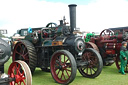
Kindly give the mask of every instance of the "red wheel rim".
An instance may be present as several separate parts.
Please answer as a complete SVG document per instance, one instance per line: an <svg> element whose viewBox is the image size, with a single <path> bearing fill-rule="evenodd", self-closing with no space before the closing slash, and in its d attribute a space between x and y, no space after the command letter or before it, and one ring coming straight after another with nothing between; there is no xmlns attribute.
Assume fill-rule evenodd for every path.
<svg viewBox="0 0 128 85"><path fill-rule="evenodd" d="M15 81L10 82L10 85L26 85L25 81L26 82L25 74L24 70L19 63L15 62L11 64L8 71L8 75L12 78L15 78Z"/></svg>
<svg viewBox="0 0 128 85"><path fill-rule="evenodd" d="M80 68L81 72L85 74L84 75L90 76L94 75L97 71L99 66L99 62L97 58L97 57L94 56L96 55L90 52L85 52L82 56L82 60L87 61L88 61L88 65Z"/></svg>
<svg viewBox="0 0 128 85"><path fill-rule="evenodd" d="M121 61L120 63L119 54L116 58L115 62L116 64L117 69L120 69ZM128 62L127 60L127 64L125 68L125 72L128 73Z"/></svg>
<svg viewBox="0 0 128 85"><path fill-rule="evenodd" d="M68 56L62 53L58 53L56 54L52 57L51 66L51 71L55 80L59 83L63 83L67 82L70 78L72 73L71 62Z"/></svg>
<svg viewBox="0 0 128 85"><path fill-rule="evenodd" d="M91 42L86 42L85 45L86 43L86 48L92 48L99 52L99 50L97 46L95 46L97 45Z"/></svg>
<svg viewBox="0 0 128 85"><path fill-rule="evenodd" d="M11 57L13 57L13 61L18 60L22 60L26 62L27 63L29 63L29 55L28 51L26 47L23 43L19 42L20 43L17 43L15 47L13 52L13 56Z"/></svg>

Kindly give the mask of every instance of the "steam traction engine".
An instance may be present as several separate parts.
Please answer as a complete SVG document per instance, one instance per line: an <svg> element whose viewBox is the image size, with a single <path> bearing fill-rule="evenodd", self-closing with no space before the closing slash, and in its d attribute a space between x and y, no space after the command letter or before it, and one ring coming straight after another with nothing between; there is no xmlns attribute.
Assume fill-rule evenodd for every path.
<svg viewBox="0 0 128 85"><path fill-rule="evenodd" d="M91 37L90 42L86 42L86 47L90 48L90 47L95 49L101 54L104 65L108 66L112 65L115 61L116 63L116 65L119 70L120 66L120 59L119 61L120 50L121 44L122 42L127 40L128 38L128 29L124 28L126 29L122 28L110 28L112 29L107 29L103 30L100 34L100 36L95 37ZM128 72L127 66L126 68L126 72Z"/></svg>
<svg viewBox="0 0 128 85"><path fill-rule="evenodd" d="M33 32L25 36L24 40L21 40L16 43L13 52L13 61L18 60L22 60L26 62L29 66L31 70L32 73L34 73L35 68L38 67L46 71L50 69L51 71L52 76L56 82L60 83L61 84L68 84L73 81L76 75L77 69L78 67L79 72L85 77L94 78L98 76L101 73L103 65L101 57L99 53L95 50L91 48L85 48L85 44L82 38L77 36L76 37L73 33L75 27L76 29L76 5L72 4L74 5L69 5L70 11L70 21L71 27L66 25L63 21L63 20L60 21L60 25L58 27L57 25L53 23L49 23L46 27L44 27L40 30L36 30Z"/></svg>
<svg viewBox="0 0 128 85"><path fill-rule="evenodd" d="M4 73L4 64L9 60L11 52L11 49L8 43L4 40L0 38L0 85L32 85L32 79L31 72L27 64L24 62L20 60L13 62L10 66L8 70L8 75Z"/></svg>

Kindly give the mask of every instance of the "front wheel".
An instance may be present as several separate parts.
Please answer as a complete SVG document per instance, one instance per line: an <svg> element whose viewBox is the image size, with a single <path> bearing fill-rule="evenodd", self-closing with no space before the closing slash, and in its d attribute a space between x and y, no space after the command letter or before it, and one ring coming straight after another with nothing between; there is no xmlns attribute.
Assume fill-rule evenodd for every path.
<svg viewBox="0 0 128 85"><path fill-rule="evenodd" d="M75 78L77 69L76 62L73 56L69 51L63 50L59 50L55 52L52 56L50 65L51 71L52 76L57 83L64 84L66 85L72 82L74 79Z"/></svg>
<svg viewBox="0 0 128 85"><path fill-rule="evenodd" d="M103 64L102 59L99 53L95 50L91 48L87 48L87 50L86 48L82 55L82 60L88 63L86 66L79 67L78 69L82 76L90 78L94 78L98 76L101 72L103 67Z"/></svg>

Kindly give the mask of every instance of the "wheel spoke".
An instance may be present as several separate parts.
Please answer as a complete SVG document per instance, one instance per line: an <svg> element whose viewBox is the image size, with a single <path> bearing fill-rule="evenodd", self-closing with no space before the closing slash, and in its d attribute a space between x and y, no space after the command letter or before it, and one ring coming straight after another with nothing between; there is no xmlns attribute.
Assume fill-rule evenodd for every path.
<svg viewBox="0 0 128 85"><path fill-rule="evenodd" d="M22 56L25 61L26 61L30 60L26 57L24 56Z"/></svg>
<svg viewBox="0 0 128 85"><path fill-rule="evenodd" d="M65 80L66 80L64 73L64 71L62 71L62 74Z"/></svg>
<svg viewBox="0 0 128 85"><path fill-rule="evenodd" d="M91 69L95 72L96 72L94 68L92 67Z"/></svg>
<svg viewBox="0 0 128 85"><path fill-rule="evenodd" d="M23 55L24 47L25 47L22 43L21 50L21 51Z"/></svg>
<svg viewBox="0 0 128 85"><path fill-rule="evenodd" d="M60 72L60 71L60 68L57 74L58 76Z"/></svg>
<svg viewBox="0 0 128 85"><path fill-rule="evenodd" d="M24 70L21 74L21 76L24 76Z"/></svg>
<svg viewBox="0 0 128 85"><path fill-rule="evenodd" d="M69 77L70 77L68 72L66 71L68 70L65 70L68 76Z"/></svg>
<svg viewBox="0 0 128 85"><path fill-rule="evenodd" d="M83 71L88 67L86 66L83 68L82 69Z"/></svg>
<svg viewBox="0 0 128 85"><path fill-rule="evenodd" d="M92 71L90 67L90 72L92 76Z"/></svg>
<svg viewBox="0 0 128 85"><path fill-rule="evenodd" d="M16 54L22 55L21 54L21 53L17 51L16 50Z"/></svg>
<svg viewBox="0 0 128 85"><path fill-rule="evenodd" d="M62 64L61 60L57 57L57 59L60 63L61 66ZM61 57L60 56L60 58L61 58Z"/></svg>
<svg viewBox="0 0 128 85"><path fill-rule="evenodd" d="M86 71L88 75L88 65Z"/></svg>
<svg viewBox="0 0 128 85"><path fill-rule="evenodd" d="M19 49L22 49L21 44L21 42L18 46L21 48Z"/></svg>
<svg viewBox="0 0 128 85"><path fill-rule="evenodd" d="M65 65L66 63L69 59L69 58L64 62Z"/></svg>
<svg viewBox="0 0 128 85"><path fill-rule="evenodd" d="M53 68L55 69L55 71L59 68L57 67Z"/></svg>
<svg viewBox="0 0 128 85"><path fill-rule="evenodd" d="M63 72L62 70L61 78L60 78L62 81Z"/></svg>
<svg viewBox="0 0 128 85"><path fill-rule="evenodd" d="M23 54L25 54L25 50L26 50L25 46L23 46Z"/></svg>
<svg viewBox="0 0 128 85"><path fill-rule="evenodd" d="M19 83L21 82L16 83L19 85L21 85Z"/></svg>
<svg viewBox="0 0 128 85"><path fill-rule="evenodd" d="M66 63L66 67L64 68L71 67L71 63Z"/></svg>
<svg viewBox="0 0 128 85"><path fill-rule="evenodd" d="M66 71L70 71L70 72L72 71L66 68L65 69Z"/></svg>
<svg viewBox="0 0 128 85"><path fill-rule="evenodd" d="M27 78L23 77L21 78L25 80Z"/></svg>
<svg viewBox="0 0 128 85"><path fill-rule="evenodd" d="M14 73L14 66L12 69L13 78L15 74Z"/></svg>
<svg viewBox="0 0 128 85"><path fill-rule="evenodd" d="M22 83L23 81L24 85L26 85L25 81L23 79Z"/></svg>
<svg viewBox="0 0 128 85"><path fill-rule="evenodd" d="M59 66L58 62L55 62L55 65Z"/></svg>
<svg viewBox="0 0 128 85"><path fill-rule="evenodd" d="M17 76L19 72L20 75L20 65L18 63L16 66L16 72ZM18 65L18 66L17 67L17 65Z"/></svg>
<svg viewBox="0 0 128 85"><path fill-rule="evenodd" d="M18 65L17 69L18 71L21 67L20 64L16 64Z"/></svg>
<svg viewBox="0 0 128 85"><path fill-rule="evenodd" d="M23 56L25 56L23 57L27 56L28 52L26 52Z"/></svg>

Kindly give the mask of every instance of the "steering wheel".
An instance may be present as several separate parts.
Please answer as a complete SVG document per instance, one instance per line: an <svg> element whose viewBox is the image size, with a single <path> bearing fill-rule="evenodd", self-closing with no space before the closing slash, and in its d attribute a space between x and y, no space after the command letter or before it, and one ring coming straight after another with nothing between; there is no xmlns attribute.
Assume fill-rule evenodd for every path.
<svg viewBox="0 0 128 85"><path fill-rule="evenodd" d="M49 23L45 26L48 27L52 32L56 32L58 30L56 29L58 25L55 23L51 23L53 22Z"/></svg>
<svg viewBox="0 0 128 85"><path fill-rule="evenodd" d="M110 38L110 36L114 35L114 32L112 30L108 29L104 29L100 34L100 37L104 37L106 39Z"/></svg>
<svg viewBox="0 0 128 85"><path fill-rule="evenodd" d="M50 28L59 26L55 23L49 23L45 26L47 27L51 27Z"/></svg>

